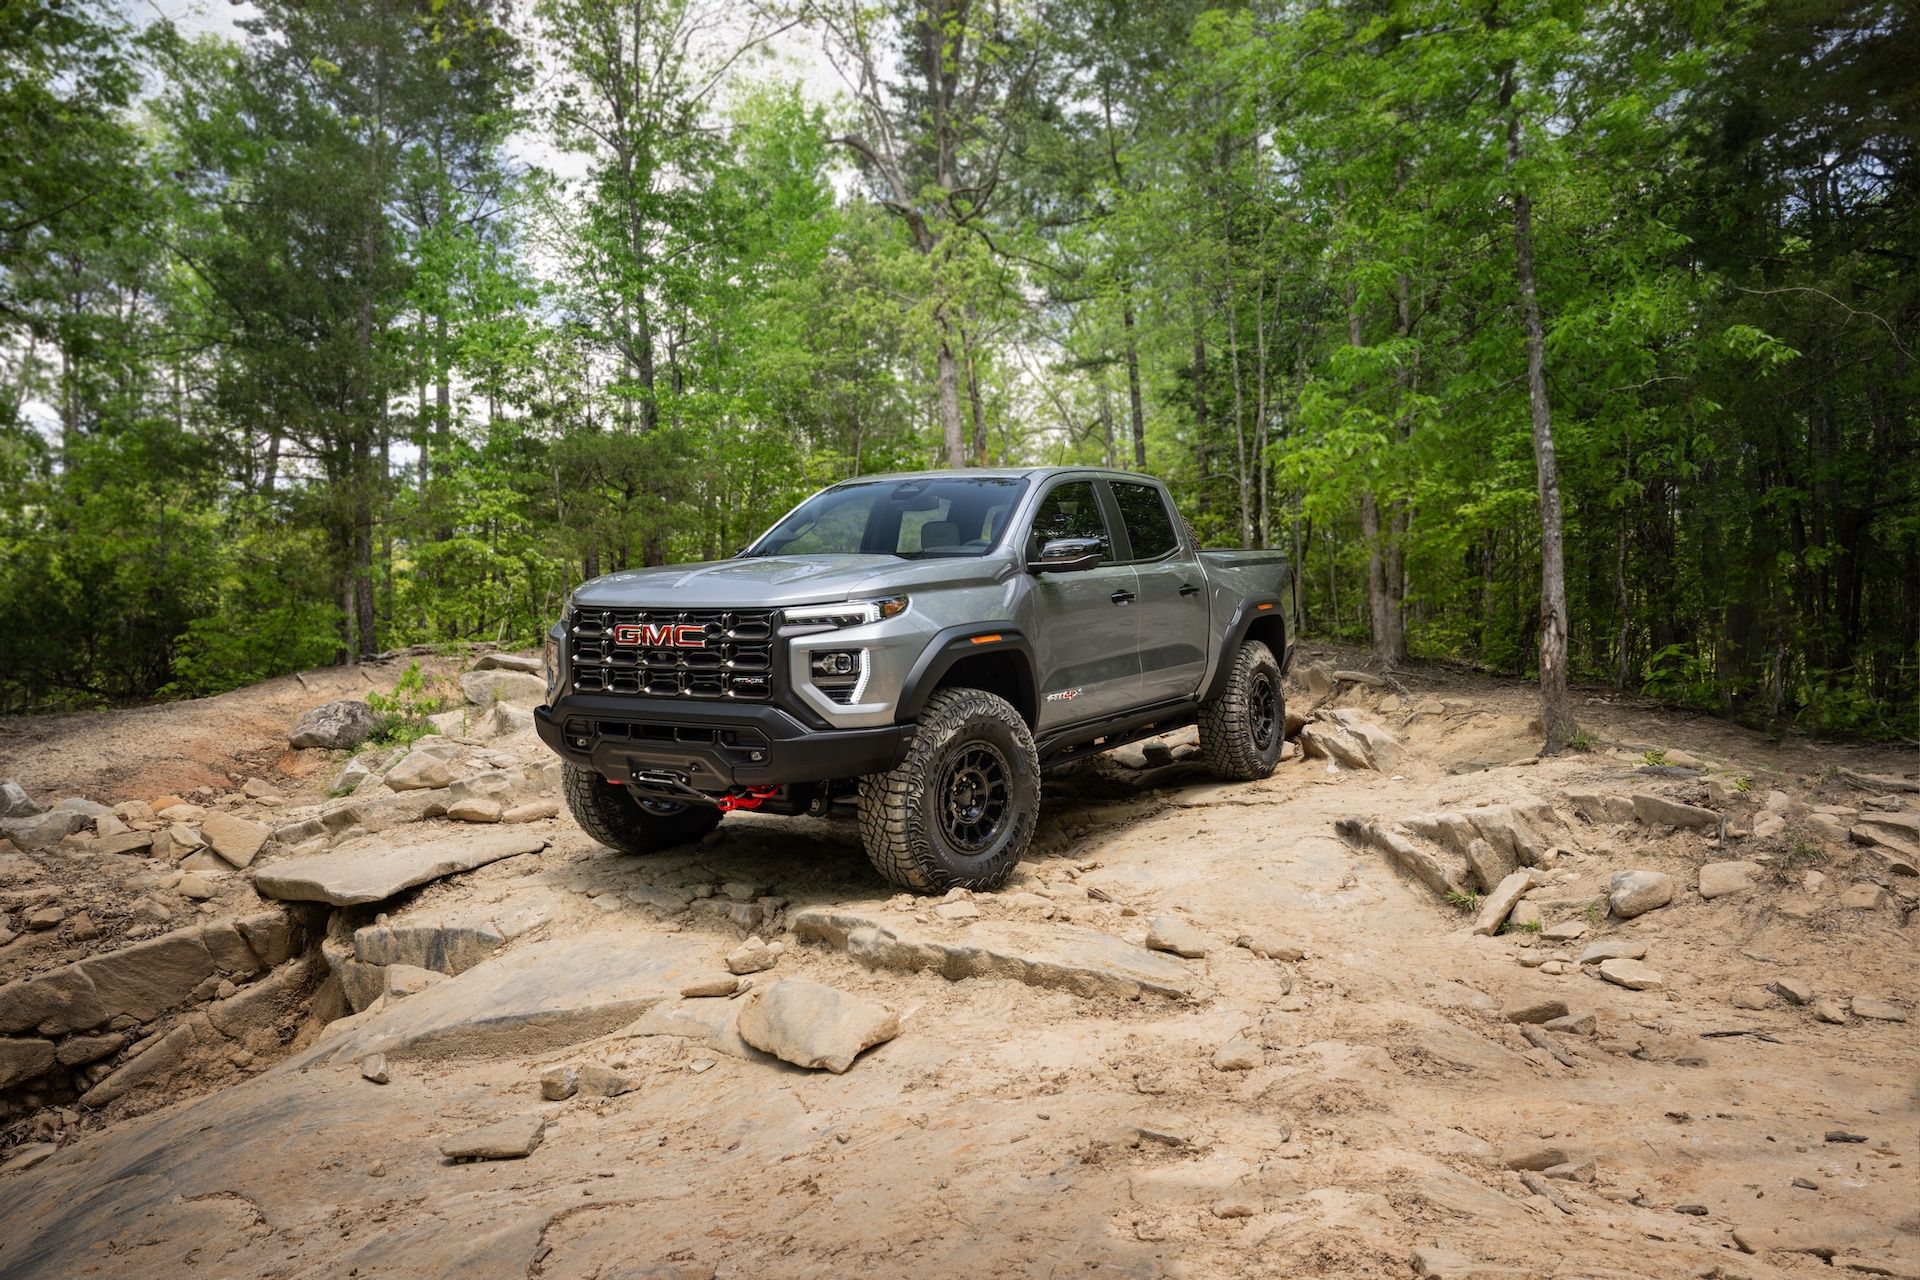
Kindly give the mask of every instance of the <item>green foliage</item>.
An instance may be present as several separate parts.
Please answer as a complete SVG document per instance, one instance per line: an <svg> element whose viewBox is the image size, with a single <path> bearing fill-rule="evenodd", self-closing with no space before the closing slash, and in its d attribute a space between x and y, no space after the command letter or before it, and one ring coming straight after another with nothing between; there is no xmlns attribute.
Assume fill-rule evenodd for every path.
<svg viewBox="0 0 1920 1280"><path fill-rule="evenodd" d="M259 0L238 43L192 39L130 7L31 0L0 15L0 536L0 709L82 706L209 693L279 672L416 643L534 643L580 579L636 565L728 556L817 486L948 457L955 406L969 462L1139 465L1167 478L1204 543L1289 547L1303 588L1295 631L1375 643L1375 602L1412 652L1523 676L1538 664L1542 538L1515 236L1517 197L1527 197L1563 516L1571 667L1577 677L1759 724L1876 737L1912 736L1920 693L1920 279L1912 270L1915 15L1885 4L1629 6L1336 0L1300 6L1085 1L944 11L821 0L793 10L855 90L827 106L750 54L783 17L749 6L721 29L691 0L439 0L425 7ZM523 162L561 150L556 173Z"/></svg>
<svg viewBox="0 0 1920 1280"><path fill-rule="evenodd" d="M390 693L369 692L366 701L379 718L369 742L377 746L404 746L433 733L427 718L446 709L451 699L448 695L434 693L416 660L400 676Z"/></svg>
<svg viewBox="0 0 1920 1280"><path fill-rule="evenodd" d="M1449 890L1446 896L1446 901L1457 910L1465 914L1472 914L1478 911L1481 900L1481 895L1469 891Z"/></svg>

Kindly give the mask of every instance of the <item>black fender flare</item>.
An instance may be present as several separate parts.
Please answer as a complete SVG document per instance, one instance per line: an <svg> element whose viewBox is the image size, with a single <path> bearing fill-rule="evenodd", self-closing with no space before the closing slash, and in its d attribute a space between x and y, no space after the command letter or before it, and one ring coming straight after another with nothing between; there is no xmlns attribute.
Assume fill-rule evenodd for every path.
<svg viewBox="0 0 1920 1280"><path fill-rule="evenodd" d="M1254 596L1241 601L1228 623L1222 643L1215 657L1211 672L1199 695L1199 701L1208 702L1221 695L1228 679L1232 657L1239 649L1256 623L1262 623L1263 629L1277 626L1282 636L1282 646L1276 657L1284 673L1290 665L1292 648L1286 637L1285 612L1278 596Z"/></svg>
<svg viewBox="0 0 1920 1280"><path fill-rule="evenodd" d="M976 623L946 627L934 635L910 669L896 705L896 724L915 721L946 674L959 662L979 654L1010 653L1017 658L1029 706L1016 708L1029 717L1037 717L1037 666L1031 643L1017 627Z"/></svg>

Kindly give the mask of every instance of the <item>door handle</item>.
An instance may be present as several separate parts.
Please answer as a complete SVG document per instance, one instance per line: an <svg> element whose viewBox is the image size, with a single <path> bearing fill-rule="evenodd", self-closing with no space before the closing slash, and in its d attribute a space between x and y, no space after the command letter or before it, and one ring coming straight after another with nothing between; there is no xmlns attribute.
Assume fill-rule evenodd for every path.
<svg viewBox="0 0 1920 1280"><path fill-rule="evenodd" d="M1115 605L1125 605L1130 603L1135 599L1135 595L1132 591L1118 590L1112 594L1110 598Z"/></svg>
<svg viewBox="0 0 1920 1280"><path fill-rule="evenodd" d="M1183 584L1179 589L1179 594L1183 597L1189 597L1199 593L1200 588L1190 584Z"/></svg>

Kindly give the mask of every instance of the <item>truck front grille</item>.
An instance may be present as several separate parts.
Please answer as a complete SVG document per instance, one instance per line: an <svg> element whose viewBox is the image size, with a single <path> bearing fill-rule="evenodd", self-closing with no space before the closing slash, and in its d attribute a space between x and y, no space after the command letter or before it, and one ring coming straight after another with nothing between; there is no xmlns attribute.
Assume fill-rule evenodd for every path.
<svg viewBox="0 0 1920 1280"><path fill-rule="evenodd" d="M766 701L771 694L775 621L771 610L600 609L576 607L568 620L570 680L573 691L652 697Z"/></svg>

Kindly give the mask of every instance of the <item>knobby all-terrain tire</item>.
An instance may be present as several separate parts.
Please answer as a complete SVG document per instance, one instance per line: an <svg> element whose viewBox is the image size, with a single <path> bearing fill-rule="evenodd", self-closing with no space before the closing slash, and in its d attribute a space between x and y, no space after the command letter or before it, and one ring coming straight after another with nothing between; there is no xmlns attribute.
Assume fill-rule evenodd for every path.
<svg viewBox="0 0 1920 1280"><path fill-rule="evenodd" d="M1217 775L1228 780L1256 780L1270 776L1279 761L1284 738L1285 717L1280 668L1269 648L1260 641L1248 640L1235 653L1222 694L1201 705L1198 722L1200 748L1208 767Z"/></svg>
<svg viewBox="0 0 1920 1280"><path fill-rule="evenodd" d="M955 887L991 891L1005 882L1032 839L1039 809L1040 777L1037 753L1029 726L1008 702L993 694L971 688L948 688L933 693L920 716L905 758L892 770L859 779L858 813L863 845L872 864L892 885L912 892L939 893ZM989 826L985 814L993 808L995 793L1001 795L1000 819ZM986 797L977 823L964 820L982 796Z"/></svg>
<svg viewBox="0 0 1920 1280"><path fill-rule="evenodd" d="M716 827L722 816L718 809L702 805L686 805L670 811L653 811L641 806L623 785L612 784L593 771L563 763L563 791L568 807L584 832L603 845L628 854L648 854L696 842Z"/></svg>

